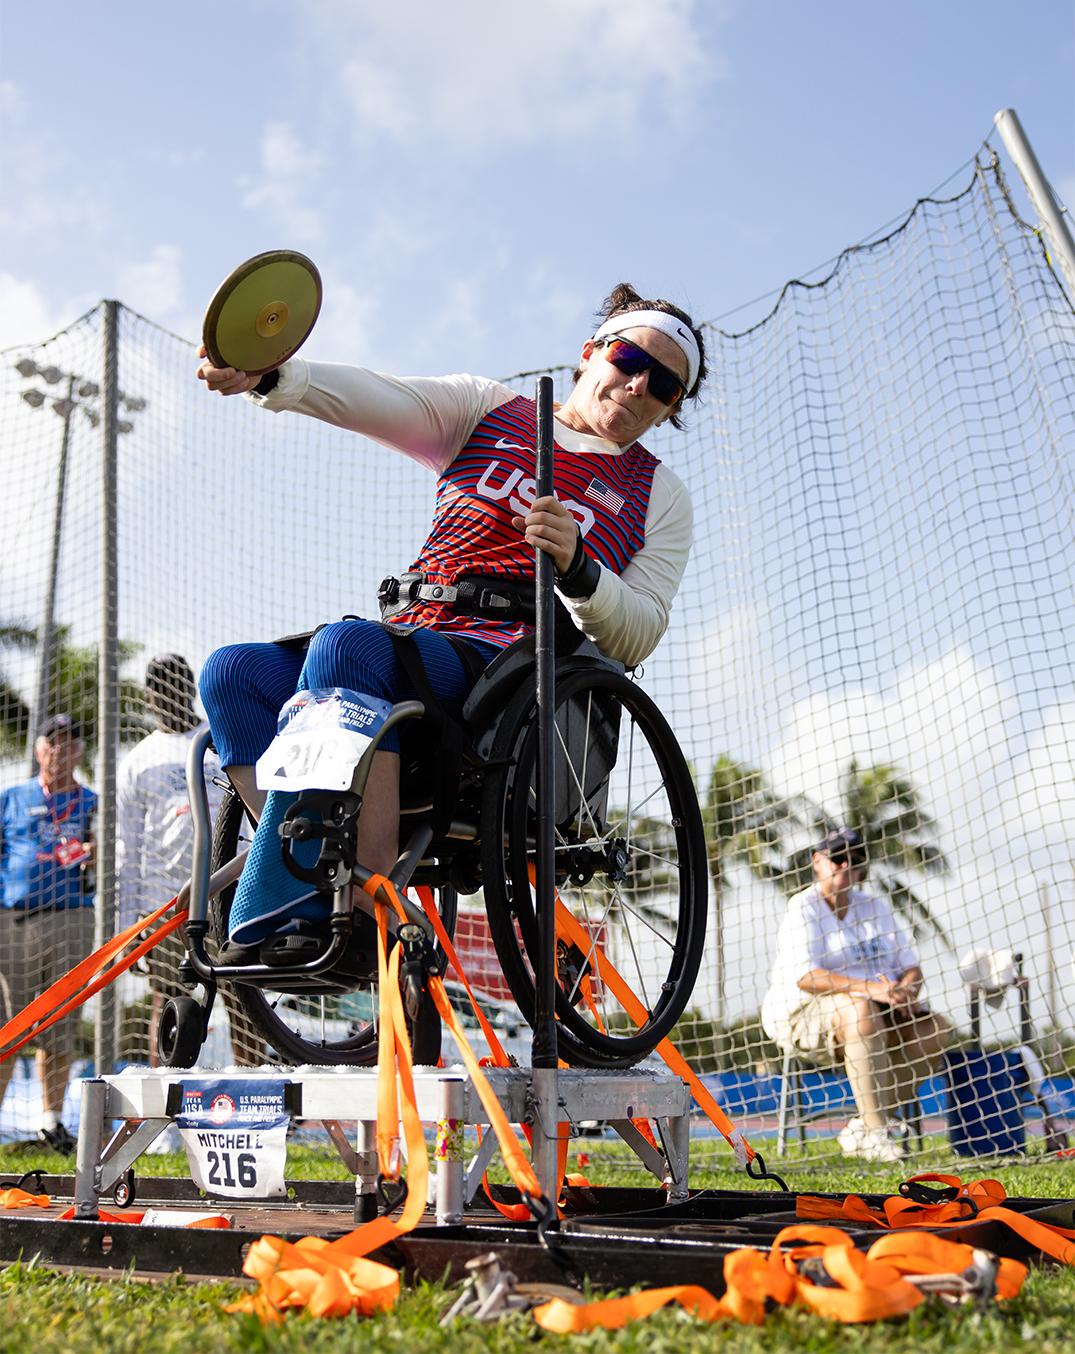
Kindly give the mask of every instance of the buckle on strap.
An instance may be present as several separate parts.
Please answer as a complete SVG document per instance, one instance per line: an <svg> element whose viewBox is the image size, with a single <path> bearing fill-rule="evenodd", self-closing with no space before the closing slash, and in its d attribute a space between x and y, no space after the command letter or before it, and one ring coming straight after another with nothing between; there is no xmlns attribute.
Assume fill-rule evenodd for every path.
<svg viewBox="0 0 1075 1354"><path fill-rule="evenodd" d="M388 619L411 605L415 599L417 591L425 576L418 572L405 572L398 578L390 575L382 579L378 587L377 598L381 614L382 620Z"/></svg>
<svg viewBox="0 0 1075 1354"><path fill-rule="evenodd" d="M378 598L382 619L387 619L417 602L422 602L452 607L464 614L490 616L495 619L527 618L526 600L518 594L517 584L525 581L505 578L503 587L498 579L487 577L461 577L455 585L428 582L425 574L411 571L398 578L390 576L382 580L378 588Z"/></svg>
<svg viewBox="0 0 1075 1354"><path fill-rule="evenodd" d="M473 608L478 611L485 610L495 610L511 611L519 605L519 597L503 591L499 591L482 580L462 578L456 587L450 590L455 594L457 605Z"/></svg>

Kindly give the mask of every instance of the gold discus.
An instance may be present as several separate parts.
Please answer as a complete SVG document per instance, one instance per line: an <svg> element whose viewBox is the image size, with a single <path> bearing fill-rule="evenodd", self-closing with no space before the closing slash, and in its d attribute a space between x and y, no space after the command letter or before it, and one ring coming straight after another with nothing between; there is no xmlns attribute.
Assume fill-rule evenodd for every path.
<svg viewBox="0 0 1075 1354"><path fill-rule="evenodd" d="M256 255L240 265L219 286L207 308L203 324L203 339L208 357L217 367L230 367L252 374L261 374L281 365L305 342L316 321L322 301L322 282L315 264L303 254L289 250L273 250Z"/></svg>

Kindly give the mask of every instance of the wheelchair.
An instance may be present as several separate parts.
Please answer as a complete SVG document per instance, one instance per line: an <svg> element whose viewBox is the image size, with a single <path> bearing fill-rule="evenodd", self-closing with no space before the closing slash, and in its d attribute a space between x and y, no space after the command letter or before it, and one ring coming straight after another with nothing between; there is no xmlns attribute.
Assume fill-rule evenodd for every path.
<svg viewBox="0 0 1075 1354"><path fill-rule="evenodd" d="M558 938L556 992L560 1058L572 1066L611 1069L634 1066L668 1035L690 999L702 958L708 901L706 845L693 778L679 745L658 707L623 669L584 638L555 664L554 860L557 896L590 939L587 948ZM401 739L401 851L389 878L406 901L414 888L430 889L447 934L454 934L460 895L481 894L496 959L520 1013L533 1025L537 934L534 893L537 714L533 634L507 648L479 675L456 720L413 700L391 708ZM164 1066L190 1066L200 1050L218 980L232 982L241 1009L279 1060L295 1065L371 1065L377 1058L376 934L371 916L350 904L351 885L371 878L355 858L355 819L365 781L362 757L350 793L300 791L280 831L286 863L295 839L321 843L317 865L299 874L334 899L332 914L324 923L307 922L264 942L237 964L226 939L238 859L254 828L236 792L227 793L214 825L207 874L231 877L202 907L192 886L187 955L178 976L195 994L168 1003L160 1023L159 1050ZM416 1064L437 1064L441 1023L423 983L430 966L446 971L424 913L412 901L394 943L404 945L400 973ZM601 946L646 1009L643 1022L633 1019L598 973L595 947ZM188 780L196 829L206 734L191 756Z"/></svg>

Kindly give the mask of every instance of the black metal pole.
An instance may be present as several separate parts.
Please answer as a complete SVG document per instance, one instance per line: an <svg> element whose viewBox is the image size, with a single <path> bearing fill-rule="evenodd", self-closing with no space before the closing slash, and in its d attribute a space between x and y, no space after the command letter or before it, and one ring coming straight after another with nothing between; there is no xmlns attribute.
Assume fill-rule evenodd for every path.
<svg viewBox="0 0 1075 1354"><path fill-rule="evenodd" d="M538 751L536 774L536 821L535 896L537 953L532 957L535 974L534 1034L532 1044L533 1092L536 1113L534 1155L536 1173L547 1198L555 1188L556 1147L558 1115L557 1063L558 1049L555 1014L556 958L553 813L554 809L555 726L554 566L551 556L536 548L536 636L535 645ZM553 495L552 377L542 376L537 379L536 404L536 497Z"/></svg>
<svg viewBox="0 0 1075 1354"><path fill-rule="evenodd" d="M101 423L100 634L98 658L98 704L97 735L98 808L96 838L95 947L99 947L114 936L116 928L116 777L119 736L118 613L119 582L118 561L118 482L117 455L118 435L119 303L112 299L103 301L103 373L101 397ZM98 1077L114 1072L116 1060L116 988L109 983L100 993L94 1040L95 1073Z"/></svg>
<svg viewBox="0 0 1075 1354"><path fill-rule="evenodd" d="M38 638L38 662L34 704L32 708L28 731L30 774L35 777L38 771L34 750L37 730L49 712L49 702L56 665L54 653L56 633L55 616L59 562L64 516L72 415L74 411L74 393L76 377L69 374L66 399L64 403L63 432L60 452L44 617Z"/></svg>

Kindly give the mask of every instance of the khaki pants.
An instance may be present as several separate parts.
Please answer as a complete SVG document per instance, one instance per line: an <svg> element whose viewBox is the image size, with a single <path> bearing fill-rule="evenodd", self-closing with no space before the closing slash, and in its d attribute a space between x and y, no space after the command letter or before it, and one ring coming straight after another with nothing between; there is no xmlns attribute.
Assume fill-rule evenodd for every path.
<svg viewBox="0 0 1075 1354"><path fill-rule="evenodd" d="M91 906L70 909L29 911L11 908L0 908L0 1004L5 1022L19 1013L54 982L92 952L94 937L94 910ZM31 1044L50 1053L72 1058L77 1050L82 1008L76 1009L31 1040Z"/></svg>
<svg viewBox="0 0 1075 1354"><path fill-rule="evenodd" d="M843 993L810 996L790 1017L790 1049L800 1058L822 1068L844 1065L861 1118L870 1129L884 1124L914 1098L917 1085L929 1075L937 1063L952 1029L946 1019L922 1009L920 1014L898 1016L887 1006Z"/></svg>

